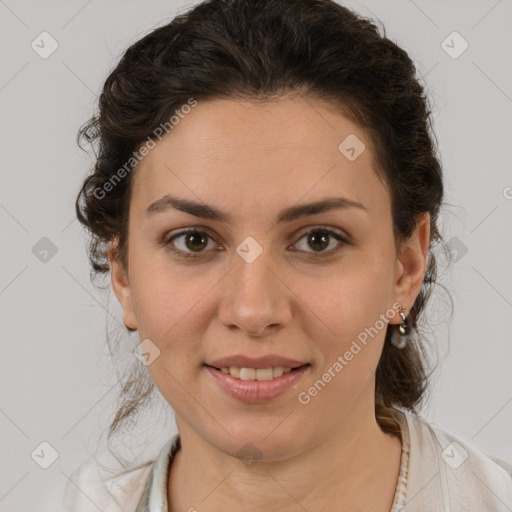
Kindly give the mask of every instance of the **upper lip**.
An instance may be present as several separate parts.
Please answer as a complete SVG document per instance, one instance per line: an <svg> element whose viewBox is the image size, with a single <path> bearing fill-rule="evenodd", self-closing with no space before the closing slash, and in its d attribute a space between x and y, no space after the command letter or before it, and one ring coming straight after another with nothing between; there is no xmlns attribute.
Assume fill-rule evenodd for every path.
<svg viewBox="0 0 512 512"><path fill-rule="evenodd" d="M309 363L275 355L267 355L259 357L251 357L241 354L237 354L212 360L205 364L218 368L235 367L242 367L260 369L272 367L297 368Z"/></svg>

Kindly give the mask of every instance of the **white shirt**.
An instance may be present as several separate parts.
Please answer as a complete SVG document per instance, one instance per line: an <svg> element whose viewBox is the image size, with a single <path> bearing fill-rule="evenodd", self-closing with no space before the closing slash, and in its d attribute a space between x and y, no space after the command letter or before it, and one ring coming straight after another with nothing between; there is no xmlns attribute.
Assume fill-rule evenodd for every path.
<svg viewBox="0 0 512 512"><path fill-rule="evenodd" d="M397 409L403 439L400 471L391 512L512 512L512 464L482 452L433 423L402 409ZM175 434L162 448L157 458L124 474L108 479L101 475L101 471L90 460L83 464L71 477L74 484L68 484L65 497L65 509L74 512L95 512L99 509L105 512L167 512L167 485L170 466L174 455L180 447L179 434Z"/></svg>

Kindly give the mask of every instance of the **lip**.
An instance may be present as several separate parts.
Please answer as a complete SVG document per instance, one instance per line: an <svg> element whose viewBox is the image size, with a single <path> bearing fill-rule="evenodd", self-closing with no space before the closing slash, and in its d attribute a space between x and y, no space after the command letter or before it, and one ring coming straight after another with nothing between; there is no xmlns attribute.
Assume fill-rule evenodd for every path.
<svg viewBox="0 0 512 512"><path fill-rule="evenodd" d="M242 367L260 369L272 367L297 368L309 362L305 361L300 361L272 354L258 357L249 357L243 354L235 354L233 355L217 359L206 363L208 365L220 369L223 367Z"/></svg>
<svg viewBox="0 0 512 512"><path fill-rule="evenodd" d="M224 374L219 370L211 366L205 365L205 369L213 378L222 390L232 397L240 401L247 403L259 403L266 402L275 398L292 388L295 387L304 374L309 370L310 364L307 363L271 380L264 381L252 380L247 381L235 378L228 374Z"/></svg>

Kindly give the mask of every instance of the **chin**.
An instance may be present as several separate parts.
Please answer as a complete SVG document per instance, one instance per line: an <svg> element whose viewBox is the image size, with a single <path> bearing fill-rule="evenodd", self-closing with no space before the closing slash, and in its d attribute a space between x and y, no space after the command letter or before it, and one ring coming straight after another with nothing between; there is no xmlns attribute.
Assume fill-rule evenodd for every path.
<svg viewBox="0 0 512 512"><path fill-rule="evenodd" d="M275 421L271 423L262 420L261 422L248 420L247 422L238 423L236 429L230 428L229 425L225 425L226 429L232 436L222 429L220 433L221 439L217 439L215 443L218 449L232 456L241 460L261 460L272 461L285 460L297 454L300 450L297 440L297 433L301 432L302 437L304 434L303 429L298 429L291 431L289 427L279 426L279 421Z"/></svg>

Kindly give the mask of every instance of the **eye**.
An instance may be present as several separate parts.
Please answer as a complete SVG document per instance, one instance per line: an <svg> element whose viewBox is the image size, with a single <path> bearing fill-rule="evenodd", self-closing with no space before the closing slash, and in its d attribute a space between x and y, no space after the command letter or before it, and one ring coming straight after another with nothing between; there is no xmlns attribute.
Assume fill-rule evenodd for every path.
<svg viewBox="0 0 512 512"><path fill-rule="evenodd" d="M213 239L207 232L196 229L189 229L175 235L163 242L173 254L179 257L199 257L206 247L208 247L208 241ZM180 242L176 244L176 240L180 240Z"/></svg>
<svg viewBox="0 0 512 512"><path fill-rule="evenodd" d="M185 258L196 258L201 256L208 248L212 248L208 241L213 241L213 245L215 248L215 243L210 235L205 231L195 228L185 230L166 239L163 243L175 256ZM339 233L327 228L316 228L306 231L294 245L299 245L302 239L306 238L306 244L313 248L313 252L305 249L297 249L300 251L308 253L308 257L319 258L327 257L339 251L345 245L352 245L352 243ZM334 248L329 248L333 239L338 241Z"/></svg>
<svg viewBox="0 0 512 512"><path fill-rule="evenodd" d="M319 258L331 256L334 253L339 251L343 245L351 245L351 242L339 233L326 228L316 228L309 230L303 234L295 245L298 245L302 239L306 238L305 245L311 247L315 250L308 255L314 258ZM332 239L336 239L338 242L333 249L331 245ZM326 250L330 245L331 249ZM309 252L306 249L305 252Z"/></svg>

